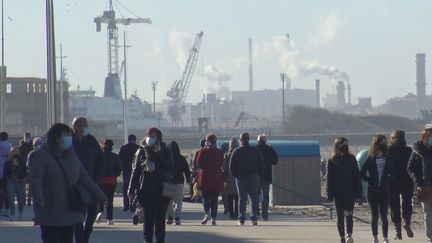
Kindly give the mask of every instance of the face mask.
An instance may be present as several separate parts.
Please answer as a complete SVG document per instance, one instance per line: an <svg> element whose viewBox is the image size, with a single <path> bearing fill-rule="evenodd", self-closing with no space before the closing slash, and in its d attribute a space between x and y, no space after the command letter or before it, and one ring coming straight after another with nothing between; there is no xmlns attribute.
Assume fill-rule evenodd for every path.
<svg viewBox="0 0 432 243"><path fill-rule="evenodd" d="M345 154L347 154L349 152L349 148L348 145L344 145L340 147L340 151Z"/></svg>
<svg viewBox="0 0 432 243"><path fill-rule="evenodd" d="M156 143L157 139L154 137L147 137L146 140L146 144L149 146L154 146Z"/></svg>
<svg viewBox="0 0 432 243"><path fill-rule="evenodd" d="M429 137L428 140L428 145L432 145L432 137Z"/></svg>
<svg viewBox="0 0 432 243"><path fill-rule="evenodd" d="M88 127L84 127L83 130L83 136L87 136L89 133L89 128Z"/></svg>
<svg viewBox="0 0 432 243"><path fill-rule="evenodd" d="M72 136L65 136L63 139L62 149L63 148L65 150L69 150L72 146Z"/></svg>

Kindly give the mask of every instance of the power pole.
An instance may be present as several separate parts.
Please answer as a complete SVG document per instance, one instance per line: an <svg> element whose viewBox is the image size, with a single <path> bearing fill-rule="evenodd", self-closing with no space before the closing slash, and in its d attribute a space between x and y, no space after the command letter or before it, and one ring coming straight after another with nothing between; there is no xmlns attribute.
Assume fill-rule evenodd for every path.
<svg viewBox="0 0 432 243"><path fill-rule="evenodd" d="M56 93L57 89L56 88L57 79L56 81L55 43L54 12L54 7L53 0L46 0L46 23L47 57L47 118L47 124L48 130L57 120L57 112Z"/></svg>
<svg viewBox="0 0 432 243"><path fill-rule="evenodd" d="M1 40L1 47L2 51L1 62L2 62L1 67L0 86L0 130L4 132L4 88L5 70L6 69L4 65L4 0L2 0L1 5L2 16L1 35L2 35Z"/></svg>
<svg viewBox="0 0 432 243"><path fill-rule="evenodd" d="M124 141L125 145L128 141L127 139L128 137L128 132L127 123L128 125L127 118L128 114L127 105L127 61L127 48L132 47L127 45L126 44L126 31L124 31L124 42L122 48L123 46L124 52L124 92L123 111L123 125L124 137Z"/></svg>
<svg viewBox="0 0 432 243"><path fill-rule="evenodd" d="M60 56L56 57L60 59L60 81L59 85L60 101L60 122L63 123L64 123L64 85L65 79L64 74L63 63L63 59L67 58L67 56L63 56L62 45L60 42Z"/></svg>
<svg viewBox="0 0 432 243"><path fill-rule="evenodd" d="M281 72L280 77L282 84L282 127L285 123L285 75L286 74L282 73Z"/></svg>
<svg viewBox="0 0 432 243"><path fill-rule="evenodd" d="M152 82L153 98L153 110L154 114L156 112L155 103L155 96L157 84L157 80L156 82Z"/></svg>

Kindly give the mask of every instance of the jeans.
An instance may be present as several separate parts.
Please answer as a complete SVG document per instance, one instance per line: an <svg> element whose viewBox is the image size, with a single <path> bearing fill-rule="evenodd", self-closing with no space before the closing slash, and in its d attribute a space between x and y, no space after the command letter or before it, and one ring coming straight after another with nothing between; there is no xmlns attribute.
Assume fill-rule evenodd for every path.
<svg viewBox="0 0 432 243"><path fill-rule="evenodd" d="M128 210L130 206L129 204L128 189L131 175L129 174L125 174L123 171L123 207Z"/></svg>
<svg viewBox="0 0 432 243"><path fill-rule="evenodd" d="M422 203L424 213L425 229L428 240L432 240L432 203Z"/></svg>
<svg viewBox="0 0 432 243"><path fill-rule="evenodd" d="M233 219L239 218L238 217L239 213L239 209L238 205L239 199L237 195L229 195L225 196L227 197L228 210L230 218Z"/></svg>
<svg viewBox="0 0 432 243"><path fill-rule="evenodd" d="M259 185L259 175L249 175L242 177L236 178L236 182L239 195L239 210L240 208L239 219L240 221L244 222L246 218L246 207L248 196L249 196L251 202L252 212L251 216L251 220L257 220L257 217L259 209L258 191Z"/></svg>
<svg viewBox="0 0 432 243"><path fill-rule="evenodd" d="M113 203L114 195L117 184L101 184L100 187L105 194L107 198L106 213L106 219L108 220L112 220L113 218ZM104 210L104 205L102 202L100 205L99 203L99 208L100 212L103 212Z"/></svg>
<svg viewBox="0 0 432 243"><path fill-rule="evenodd" d="M378 219L380 215L382 225L382 233L384 238L388 238L388 221L387 217L388 209L388 192L387 188L382 187L376 188L369 187L367 195L368 199L369 206L371 210L372 216L372 220L371 225L373 236L378 236Z"/></svg>
<svg viewBox="0 0 432 243"><path fill-rule="evenodd" d="M41 224L40 229L41 229L41 233L42 243L72 243L73 241L73 235L74 227L72 226L63 227L43 226Z"/></svg>
<svg viewBox="0 0 432 243"><path fill-rule="evenodd" d="M258 191L258 194L263 196L262 197L261 209L262 217L265 219L269 218L268 217L269 199L269 192L270 184L269 182L261 181L260 183L260 187ZM259 195L258 197L260 197Z"/></svg>
<svg viewBox="0 0 432 243"><path fill-rule="evenodd" d="M7 180L5 179L0 179L0 210L4 210L2 209L8 210L9 208L9 203L7 189Z"/></svg>
<svg viewBox="0 0 432 243"><path fill-rule="evenodd" d="M205 214L209 214L210 212L212 220L213 219L216 219L217 215L218 205L218 199L219 193L217 192L212 192L202 191L203 203L204 210Z"/></svg>
<svg viewBox="0 0 432 243"><path fill-rule="evenodd" d="M176 192L175 196L170 202L168 206L167 213L167 217L171 217L175 216L175 218L179 218L181 217L183 198L183 194L184 184L176 184ZM175 207L175 213L173 212L174 210L174 205Z"/></svg>
<svg viewBox="0 0 432 243"><path fill-rule="evenodd" d="M412 203L413 193L413 188L407 188L403 189L399 187L390 187L390 200L389 202L391 210L391 218L392 222L396 225L396 224L400 225L403 217L405 224L410 225L413 209ZM401 214L401 196L402 198L402 217Z"/></svg>
<svg viewBox="0 0 432 243"><path fill-rule="evenodd" d="M95 203L90 206L89 206L84 214L86 214L85 223L83 226L83 222L78 224L74 225L74 229L75 239L76 243L89 243L90 236L93 230L93 226L96 219L97 213L97 203Z"/></svg>
<svg viewBox="0 0 432 243"><path fill-rule="evenodd" d="M344 221L346 220L347 233L348 235L352 235L353 231L353 213L354 205L355 201L354 198L344 198L336 197L334 202L335 204L336 211L337 217L337 225L338 231L340 238L345 237L345 226Z"/></svg>
<svg viewBox="0 0 432 243"><path fill-rule="evenodd" d="M143 195L138 197L139 203L144 207L144 222L143 226L144 234L144 243L152 243L154 234L157 243L161 243L165 242L165 237L166 233L165 226L165 220L167 208L170 201L170 199L163 197L158 194L151 195Z"/></svg>
<svg viewBox="0 0 432 243"><path fill-rule="evenodd" d="M23 180L14 178L11 178L7 179L7 188L9 204L10 216L15 216L15 197L17 198L19 215L20 214L21 215L23 211L25 203L25 184Z"/></svg>

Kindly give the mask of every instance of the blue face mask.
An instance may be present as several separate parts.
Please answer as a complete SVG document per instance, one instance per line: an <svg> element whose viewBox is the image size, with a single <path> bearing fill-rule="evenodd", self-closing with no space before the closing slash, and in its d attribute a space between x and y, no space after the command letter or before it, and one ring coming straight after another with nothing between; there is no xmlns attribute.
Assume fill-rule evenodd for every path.
<svg viewBox="0 0 432 243"><path fill-rule="evenodd" d="M65 150L69 150L72 146L72 136L65 136L63 139L62 149L63 148Z"/></svg>
<svg viewBox="0 0 432 243"><path fill-rule="evenodd" d="M90 132L88 127L84 127L83 130L83 136L87 136L89 133Z"/></svg>
<svg viewBox="0 0 432 243"><path fill-rule="evenodd" d="M146 139L146 143L148 146L152 146L156 144L157 140L155 137L147 137Z"/></svg>
<svg viewBox="0 0 432 243"><path fill-rule="evenodd" d="M428 145L432 145L432 137L429 137L428 140Z"/></svg>

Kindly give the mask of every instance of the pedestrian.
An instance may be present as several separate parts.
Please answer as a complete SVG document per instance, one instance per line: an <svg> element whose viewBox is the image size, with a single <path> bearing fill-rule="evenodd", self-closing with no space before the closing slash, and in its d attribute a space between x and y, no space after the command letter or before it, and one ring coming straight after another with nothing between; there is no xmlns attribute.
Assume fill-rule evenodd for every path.
<svg viewBox="0 0 432 243"><path fill-rule="evenodd" d="M224 209L224 214L228 214L229 211L228 206L228 199L225 193L225 183L224 186L224 191L221 196L222 196L222 200ZM224 156L224 162L225 160L225 154L228 152L229 148L229 143L228 143L225 142L220 145L220 150L223 152ZM224 181L225 179L225 174L224 176Z"/></svg>
<svg viewBox="0 0 432 243"><path fill-rule="evenodd" d="M261 153L263 157L264 161L264 169L263 173L260 178L260 187L258 193L262 195L261 214L264 222L268 220L269 199L270 188L270 184L272 184L272 167L278 163L278 156L275 150L271 146L267 145L267 139L265 134L260 134L257 138L258 145L256 146Z"/></svg>
<svg viewBox="0 0 432 243"><path fill-rule="evenodd" d="M167 224L172 224L175 218L175 225L181 225L181 217L183 201L183 194L185 177L187 183L190 184L191 180L190 169L186 159L183 155L180 154L180 149L176 141L172 141L168 147L171 153L173 162L172 175L174 184L176 184L176 194L174 198L170 202L168 206L167 215ZM174 211L175 206L175 213Z"/></svg>
<svg viewBox="0 0 432 243"><path fill-rule="evenodd" d="M391 219L394 224L396 232L395 240L402 240L402 218L404 219L404 228L406 231L408 237L411 238L414 236L411 226L411 219L413 210L412 201L414 188L412 179L410 177L407 170L408 162L412 152L412 149L406 145L405 132L401 130L396 130L391 134L389 143L390 143L388 150L388 155L392 158L390 168L391 180L389 183L389 190L390 192L389 201L391 212ZM402 199L402 217L401 216L401 197Z"/></svg>
<svg viewBox="0 0 432 243"><path fill-rule="evenodd" d="M4 175L4 171L3 169L6 161L9 157L10 151L12 146L8 139L8 133L4 132L0 132L0 215L7 217L9 217L9 203L7 189L7 183L6 179Z"/></svg>
<svg viewBox="0 0 432 243"><path fill-rule="evenodd" d="M29 199L31 203L32 202L32 198L30 185L30 181L31 165L33 160L34 152L42 148L45 144L45 142L43 138L41 137L35 137L33 140L33 149L28 155L26 164L27 174L27 178L29 186L28 187L28 201ZM34 222L34 217L32 219Z"/></svg>
<svg viewBox="0 0 432 243"><path fill-rule="evenodd" d="M105 196L93 180L88 174L79 160L72 146L72 136L71 129L66 124L54 124L49 130L47 136L48 138L47 145L33 153L32 163L30 165L30 188L33 196L35 219L35 223L40 224L42 243L72 243L73 239L74 225L83 221L85 215L81 212L71 211L69 203L69 185L79 185L85 189L94 198L101 202L105 201Z"/></svg>
<svg viewBox="0 0 432 243"><path fill-rule="evenodd" d="M416 190L418 193L424 191L425 188L432 186L432 124L427 124L423 130L421 140L417 141L412 147L413 151L409 160L408 165L408 172L413 180L416 187ZM422 201L421 203L423 208L425 223L425 231L429 243L432 242L432 202L426 202Z"/></svg>
<svg viewBox="0 0 432 243"><path fill-rule="evenodd" d="M135 154L139 147L139 146L136 142L137 138L134 134L130 134L128 137L128 143L124 145L120 148L119 155L122 165L123 190L123 211L129 211L130 208L128 195L127 192L129 185L130 178L131 176L133 159Z"/></svg>
<svg viewBox="0 0 432 243"><path fill-rule="evenodd" d="M206 137L206 147L198 153L197 161L197 167L199 168L198 183L198 187L202 192L203 204L204 212L205 216L201 222L204 226L211 218L212 227L217 225L216 221L218 206L218 201L219 193L223 192L224 187L223 182L222 168L223 164L224 156L222 151L217 148L217 138L215 134L208 134Z"/></svg>
<svg viewBox="0 0 432 243"><path fill-rule="evenodd" d="M108 225L113 225L113 205L114 195L117 185L117 178L121 173L121 163L118 155L112 152L114 144L111 139L106 139L103 143L102 147L104 159L104 171L101 178L99 179L98 183L102 190L105 194L107 198L106 211L106 217ZM95 222L100 223L103 215L104 209L104 204L100 202L99 207L99 212L96 218Z"/></svg>
<svg viewBox="0 0 432 243"><path fill-rule="evenodd" d="M388 196L389 192L388 190L389 170L391 163L391 159L387 153L387 138L383 135L380 134L373 137L368 156L361 169L361 178L368 183L367 200L371 210L372 218L371 227L374 240L373 243L378 243L378 218L381 217L383 239L383 243L388 243L388 221L387 217L389 200Z"/></svg>
<svg viewBox="0 0 432 243"><path fill-rule="evenodd" d="M11 221L15 220L15 198L17 199L18 207L18 215L17 220L21 221L25 203L25 182L27 174L26 165L26 161L22 159L19 153L19 149L15 147L12 147L9 157L4 166L4 176L6 179L9 204L9 209L10 213L9 216Z"/></svg>
<svg viewBox="0 0 432 243"><path fill-rule="evenodd" d="M19 154L21 159L25 161L27 160L28 155L33 149L33 140L30 133L26 132L25 134L24 132L23 138L20 142L19 149ZM27 201L26 199L27 205L27 206L31 206L31 198L29 190L28 182L26 179L25 184L25 190L27 197Z"/></svg>
<svg viewBox="0 0 432 243"><path fill-rule="evenodd" d="M190 190L191 200L200 203L202 203L202 199L201 196L197 196L194 192L198 190L197 183L198 179L199 169L196 164L196 161L198 157L199 152L204 149L206 142L206 141L207 140L203 139L201 140L200 141L199 148L196 152L195 150L195 154L193 157L193 161L191 177L192 178L191 181ZM196 197L192 196L195 195Z"/></svg>
<svg viewBox="0 0 432 243"><path fill-rule="evenodd" d="M229 167L230 159L232 154L235 149L239 147L239 143L236 137L230 139L228 152L224 156L223 172L224 180L224 194L227 198L228 212L229 218L233 220L237 220L239 215L238 200L238 193L236 185L235 178L231 174Z"/></svg>
<svg viewBox="0 0 432 243"><path fill-rule="evenodd" d="M158 129L153 127L148 130L146 137L141 143L141 147L137 151L134 158L133 168L128 191L130 201L137 197L139 203L144 209L144 219L143 230L145 243L152 243L155 236L156 242L161 243L165 242L165 237L166 233L165 226L165 219L166 213L170 199L166 197L162 196L163 190L163 184L167 179L172 168L172 160L170 152L162 140L162 132Z"/></svg>
<svg viewBox="0 0 432 243"><path fill-rule="evenodd" d="M249 144L250 137L248 133L245 132L240 135L241 146L233 151L230 160L230 171L236 180L236 183L239 195L239 209L240 209L238 221L238 225L244 225L246 218L246 203L249 195L252 210L250 218L253 225L257 225L259 206L258 193L260 176L263 174L264 166L263 158L261 152L257 149Z"/></svg>
<svg viewBox="0 0 432 243"><path fill-rule="evenodd" d="M76 117L73 121L73 128L74 132L73 137L73 146L79 159L89 175L95 183L100 179L103 173L104 158L102 150L96 138L89 133L88 123L86 118L82 117ZM88 243L92 232L94 223L98 212L97 207L97 203L95 202L86 209L85 225L83 221L75 225L75 239L76 243Z"/></svg>
<svg viewBox="0 0 432 243"><path fill-rule="evenodd" d="M353 243L352 233L353 235L353 214L355 199L361 198L362 194L362 188L360 174L356 159L350 152L347 138L339 137L335 139L331 156L328 160L327 167L327 198L329 202L334 202L337 216L337 226L341 243ZM345 233L345 226L344 222L346 219L346 236Z"/></svg>

